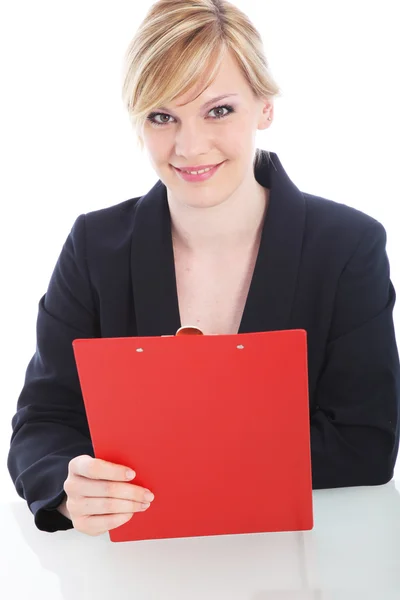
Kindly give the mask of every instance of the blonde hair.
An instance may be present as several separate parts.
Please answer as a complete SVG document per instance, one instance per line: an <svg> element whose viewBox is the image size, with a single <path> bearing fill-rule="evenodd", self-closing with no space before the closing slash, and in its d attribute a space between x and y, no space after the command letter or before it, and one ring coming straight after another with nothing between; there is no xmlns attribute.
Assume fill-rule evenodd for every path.
<svg viewBox="0 0 400 600"><path fill-rule="evenodd" d="M125 55L122 98L136 132L140 148L144 147L141 133L149 113L154 107L168 104L203 80L204 84L199 96L213 82L226 51L231 51L256 98L271 98L282 95L280 89L270 74L260 35L247 16L227 0L159 0L151 7L128 47ZM255 163L262 157L256 150Z"/></svg>

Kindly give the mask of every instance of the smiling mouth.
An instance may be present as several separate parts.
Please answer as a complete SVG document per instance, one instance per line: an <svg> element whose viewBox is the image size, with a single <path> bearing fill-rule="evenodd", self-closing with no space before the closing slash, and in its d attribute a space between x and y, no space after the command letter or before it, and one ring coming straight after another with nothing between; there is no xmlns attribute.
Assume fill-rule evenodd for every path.
<svg viewBox="0 0 400 600"><path fill-rule="evenodd" d="M188 172L179 168L173 167L178 177L184 181L190 183L198 183L205 182L211 180L223 165L227 161L223 161L210 168L201 170L197 172Z"/></svg>
<svg viewBox="0 0 400 600"><path fill-rule="evenodd" d="M197 174L201 174L209 171L222 164L223 160L221 163L217 163L213 165L209 165L206 167L201 168L197 169L186 169L175 167L174 168L179 171L182 172L195 175Z"/></svg>

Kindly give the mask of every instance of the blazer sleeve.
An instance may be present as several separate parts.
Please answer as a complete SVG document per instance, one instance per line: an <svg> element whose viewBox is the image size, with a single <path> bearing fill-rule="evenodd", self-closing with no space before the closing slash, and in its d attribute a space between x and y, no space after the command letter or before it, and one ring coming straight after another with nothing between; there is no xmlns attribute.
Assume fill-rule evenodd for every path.
<svg viewBox="0 0 400 600"><path fill-rule="evenodd" d="M386 252L386 230L375 220L364 233L356 249L343 270L339 280L324 365L316 387L316 401L311 417L311 444L313 489L384 484L392 478L399 444L400 384L400 368L393 321L393 312L396 296L390 277L389 263Z"/></svg>
<svg viewBox="0 0 400 600"><path fill-rule="evenodd" d="M16 412L12 419L12 433L8 461L8 468L18 494L26 500L39 529L50 532L72 528L72 522L55 509L65 497L63 485L68 473L68 463L73 457L83 454L94 455L71 342L77 338L99 337L99 330L94 305L94 300L86 265L85 230L85 216L80 214L64 244L50 280L46 294L40 299L38 309L36 350L27 368L23 388L18 399Z"/></svg>

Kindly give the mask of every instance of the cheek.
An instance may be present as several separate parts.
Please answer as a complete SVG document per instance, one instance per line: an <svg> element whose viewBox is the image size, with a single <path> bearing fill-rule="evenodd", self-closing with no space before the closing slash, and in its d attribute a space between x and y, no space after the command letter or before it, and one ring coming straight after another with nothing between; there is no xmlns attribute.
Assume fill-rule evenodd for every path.
<svg viewBox="0 0 400 600"><path fill-rule="evenodd" d="M234 149L240 150L240 148L247 148L254 135L254 126L249 118L244 117L228 124L221 132L219 136L223 141L225 146L230 146Z"/></svg>
<svg viewBox="0 0 400 600"><path fill-rule="evenodd" d="M246 133L243 129L239 128L231 129L227 131L219 145L223 147L225 153L232 157L236 157L240 158L243 154L247 154L252 144L252 139Z"/></svg>
<svg viewBox="0 0 400 600"><path fill-rule="evenodd" d="M148 128L143 137L145 145L148 151L156 162L161 160L163 156L167 153L169 144L168 139L164 132L159 132L151 128Z"/></svg>

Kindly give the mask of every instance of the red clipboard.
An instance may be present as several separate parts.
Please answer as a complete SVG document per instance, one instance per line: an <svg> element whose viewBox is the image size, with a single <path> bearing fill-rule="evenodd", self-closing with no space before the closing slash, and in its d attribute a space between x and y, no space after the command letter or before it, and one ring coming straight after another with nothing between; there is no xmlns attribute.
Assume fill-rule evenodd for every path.
<svg viewBox="0 0 400 600"><path fill-rule="evenodd" d="M148 488L154 493L155 499L147 511L134 514L129 522L108 532L113 542L166 538L304 530L313 529L313 519L306 330L286 330L232 335L211 335L75 339L73 348L92 441L96 457L132 468L137 474L132 483Z"/></svg>

